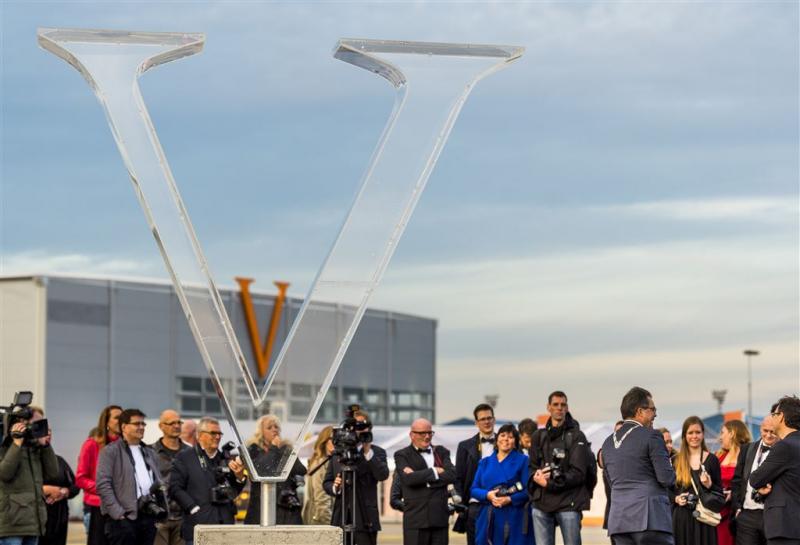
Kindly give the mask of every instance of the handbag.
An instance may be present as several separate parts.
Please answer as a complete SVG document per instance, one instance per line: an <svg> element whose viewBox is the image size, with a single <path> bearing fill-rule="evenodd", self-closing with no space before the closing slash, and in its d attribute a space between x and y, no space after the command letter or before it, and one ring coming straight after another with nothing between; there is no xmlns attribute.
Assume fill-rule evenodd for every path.
<svg viewBox="0 0 800 545"><path fill-rule="evenodd" d="M692 477L692 486L698 498L696 507L693 513L693 517L699 522L714 527L719 526L721 519L721 515L717 512L715 512L705 506L703 503L702 497Z"/></svg>

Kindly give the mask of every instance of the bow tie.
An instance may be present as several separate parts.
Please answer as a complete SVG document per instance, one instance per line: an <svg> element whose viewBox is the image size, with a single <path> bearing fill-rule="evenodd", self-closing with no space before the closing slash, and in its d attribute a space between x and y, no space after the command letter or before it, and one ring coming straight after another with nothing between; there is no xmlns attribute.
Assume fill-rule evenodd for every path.
<svg viewBox="0 0 800 545"><path fill-rule="evenodd" d="M489 443L494 444L495 442L495 438L494 436L486 438L487 437L481 437L480 440L481 443Z"/></svg>
<svg viewBox="0 0 800 545"><path fill-rule="evenodd" d="M770 451L772 447L763 445L761 447L761 453L766 453Z"/></svg>
<svg viewBox="0 0 800 545"><path fill-rule="evenodd" d="M416 448L417 452L431 454L432 450L429 446L428 448Z"/></svg>

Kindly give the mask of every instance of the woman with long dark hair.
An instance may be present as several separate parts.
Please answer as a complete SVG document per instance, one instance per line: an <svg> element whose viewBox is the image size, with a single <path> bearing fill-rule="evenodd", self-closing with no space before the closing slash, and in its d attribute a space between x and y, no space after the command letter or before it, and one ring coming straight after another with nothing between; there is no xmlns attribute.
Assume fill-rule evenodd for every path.
<svg viewBox="0 0 800 545"><path fill-rule="evenodd" d="M527 484L529 479L529 458L520 451L519 434L513 424L505 424L499 428L496 437L495 452L480 461L471 489L471 497L480 502L480 510L476 524L475 545L501 544L508 545L532 545L534 541L532 519L528 502Z"/></svg>
<svg viewBox="0 0 800 545"><path fill-rule="evenodd" d="M696 416L690 416L683 423L680 449L674 460L674 467L676 475L676 493L673 500L673 531L676 545L717 545L716 527L700 521L693 514L703 498L703 506L717 512L722 508L722 492L719 460L708 451L704 438L705 427L702 420ZM719 503L708 500L715 497L719 498Z"/></svg>
<svg viewBox="0 0 800 545"><path fill-rule="evenodd" d="M83 499L85 508L90 512L89 526L87 534L87 545L105 545L107 541L104 532L104 519L100 510L100 499L95 488L97 463L100 451L103 447L113 441L117 440L120 434L118 418L123 409L118 405L109 405L102 410L99 417L97 426L85 441L81 448L78 459L76 478L76 485L84 491Z"/></svg>

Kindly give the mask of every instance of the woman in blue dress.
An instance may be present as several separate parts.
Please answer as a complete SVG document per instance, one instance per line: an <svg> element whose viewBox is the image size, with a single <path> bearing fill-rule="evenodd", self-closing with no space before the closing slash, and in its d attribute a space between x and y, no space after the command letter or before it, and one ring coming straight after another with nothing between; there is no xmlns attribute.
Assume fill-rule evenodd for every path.
<svg viewBox="0 0 800 545"><path fill-rule="evenodd" d="M528 502L527 485L529 477L529 459L520 451L518 430L511 424L505 424L498 430L494 453L480 461L471 489L471 497L479 501L481 506L476 525L476 545L534 545L532 522Z"/></svg>

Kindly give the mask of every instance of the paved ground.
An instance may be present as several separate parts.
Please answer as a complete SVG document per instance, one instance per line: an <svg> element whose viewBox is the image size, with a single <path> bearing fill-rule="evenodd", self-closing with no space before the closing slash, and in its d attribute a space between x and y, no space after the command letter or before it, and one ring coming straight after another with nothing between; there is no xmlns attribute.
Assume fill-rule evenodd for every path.
<svg viewBox="0 0 800 545"><path fill-rule="evenodd" d="M382 545L402 544L402 532L400 524L394 523L383 524L384 529L379 535L378 543ZM605 535L605 531L599 528L584 528L582 532L582 537L583 545L608 545L609 541ZM68 545L81 545L86 543L84 530L82 524L76 522L70 524L68 540ZM451 533L450 542L453 545L465 545L465 539L463 535ZM557 544L562 545L560 535L557 535Z"/></svg>

